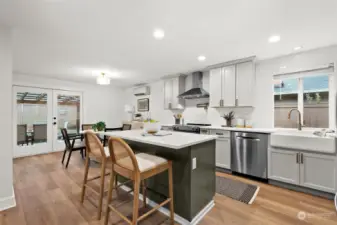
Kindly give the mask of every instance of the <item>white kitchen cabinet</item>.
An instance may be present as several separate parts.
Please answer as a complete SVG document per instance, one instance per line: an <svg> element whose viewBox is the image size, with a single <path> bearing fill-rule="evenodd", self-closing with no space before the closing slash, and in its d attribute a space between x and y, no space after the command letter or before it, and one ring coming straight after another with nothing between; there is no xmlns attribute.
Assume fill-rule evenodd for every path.
<svg viewBox="0 0 337 225"><path fill-rule="evenodd" d="M244 62L246 63L241 63L236 65L236 105L239 106L252 106L252 105L254 98L254 90L255 78L254 67L253 62Z"/></svg>
<svg viewBox="0 0 337 225"><path fill-rule="evenodd" d="M300 176L300 185L303 186L323 191L333 193L336 191L336 164L335 157L325 155L317 154L305 153L301 153Z"/></svg>
<svg viewBox="0 0 337 225"><path fill-rule="evenodd" d="M230 138L218 138L216 141L216 166L219 167L227 169L231 169L231 151Z"/></svg>
<svg viewBox="0 0 337 225"><path fill-rule="evenodd" d="M184 101L183 99L179 99L178 96L179 95L183 93L185 89L185 77L183 76L178 76L180 77L176 77L164 80L164 109L183 109L184 107Z"/></svg>
<svg viewBox="0 0 337 225"><path fill-rule="evenodd" d="M212 69L210 72L210 86L209 90L210 98L209 103L210 107L218 107L220 106L220 102L222 99L222 68L218 68L216 69Z"/></svg>
<svg viewBox="0 0 337 225"><path fill-rule="evenodd" d="M233 107L235 106L236 86L236 82L235 69L236 71L235 65L231 65L233 66L228 66L223 68L223 71L222 92L223 106L226 107Z"/></svg>
<svg viewBox="0 0 337 225"><path fill-rule="evenodd" d="M299 158L298 157L298 152L294 151L280 150L273 149L269 149L268 172L268 178L271 179L287 183L294 184L298 185L300 180L300 168L298 162Z"/></svg>
<svg viewBox="0 0 337 225"><path fill-rule="evenodd" d="M236 64L220 68L212 69L210 72L210 107L252 107L254 98L253 93L255 81L254 63L251 61L242 63Z"/></svg>
<svg viewBox="0 0 337 225"><path fill-rule="evenodd" d="M331 193L335 193L337 189L336 172L336 156L332 155L326 155L311 153L303 153L303 152L287 150L271 148L269 149L268 172L268 178L274 180L305 187L310 188L317 190Z"/></svg>

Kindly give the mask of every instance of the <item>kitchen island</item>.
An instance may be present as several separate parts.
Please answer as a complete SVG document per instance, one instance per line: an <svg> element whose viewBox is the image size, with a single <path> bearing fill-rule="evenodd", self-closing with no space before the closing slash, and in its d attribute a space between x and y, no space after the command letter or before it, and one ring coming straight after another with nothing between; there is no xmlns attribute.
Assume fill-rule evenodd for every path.
<svg viewBox="0 0 337 225"><path fill-rule="evenodd" d="M102 132L100 133L109 136L119 137L125 140L135 152L143 152L156 155L173 161L173 166L174 200L175 219L179 224L197 224L203 217L214 205L213 198L215 194L215 142L216 136L176 132L166 136L142 136L142 130L130 130L128 131ZM150 205L155 206L156 202L161 202L167 198L168 194L168 173L164 172L147 180L148 196ZM169 215L168 210L162 208L162 212Z"/></svg>

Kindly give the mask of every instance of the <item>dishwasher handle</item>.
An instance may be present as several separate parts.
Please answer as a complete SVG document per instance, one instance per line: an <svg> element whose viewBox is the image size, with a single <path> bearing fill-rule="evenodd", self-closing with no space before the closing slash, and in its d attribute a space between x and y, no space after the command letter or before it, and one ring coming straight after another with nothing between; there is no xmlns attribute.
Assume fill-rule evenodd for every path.
<svg viewBox="0 0 337 225"><path fill-rule="evenodd" d="M259 142L261 140L259 138L255 138L247 137L237 136L236 139L247 140Z"/></svg>

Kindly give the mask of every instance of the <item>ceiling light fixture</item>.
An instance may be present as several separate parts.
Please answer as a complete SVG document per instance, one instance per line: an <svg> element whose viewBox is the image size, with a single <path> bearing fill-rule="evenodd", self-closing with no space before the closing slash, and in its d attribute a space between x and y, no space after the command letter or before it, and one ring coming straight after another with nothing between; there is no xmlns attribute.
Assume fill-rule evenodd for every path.
<svg viewBox="0 0 337 225"><path fill-rule="evenodd" d="M198 60L201 61L205 61L206 57L202 55L200 55L199 57L198 55Z"/></svg>
<svg viewBox="0 0 337 225"><path fill-rule="evenodd" d="M280 36L279 35L275 35L270 37L268 38L270 39L268 39L270 43L275 43L280 41Z"/></svg>
<svg viewBox="0 0 337 225"><path fill-rule="evenodd" d="M292 50L297 51L303 48L301 47L303 46L295 46L297 47L293 47L295 48Z"/></svg>
<svg viewBox="0 0 337 225"><path fill-rule="evenodd" d="M155 29L153 33L154 38L158 40L160 40L164 38L165 34L163 30L161 29Z"/></svg>
<svg viewBox="0 0 337 225"><path fill-rule="evenodd" d="M97 84L102 85L109 85L110 83L110 78L105 75L105 73L101 73L97 78L96 80Z"/></svg>
<svg viewBox="0 0 337 225"><path fill-rule="evenodd" d="M287 67L285 66L280 66L280 69L285 69Z"/></svg>

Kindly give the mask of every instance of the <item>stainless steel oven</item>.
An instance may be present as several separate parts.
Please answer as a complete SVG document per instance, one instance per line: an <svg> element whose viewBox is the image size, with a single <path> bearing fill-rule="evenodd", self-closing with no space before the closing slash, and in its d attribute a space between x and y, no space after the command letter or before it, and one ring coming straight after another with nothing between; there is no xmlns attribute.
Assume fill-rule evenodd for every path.
<svg viewBox="0 0 337 225"><path fill-rule="evenodd" d="M266 134L246 132L231 132L231 169L232 171L257 177L267 179L268 155L268 135Z"/></svg>

